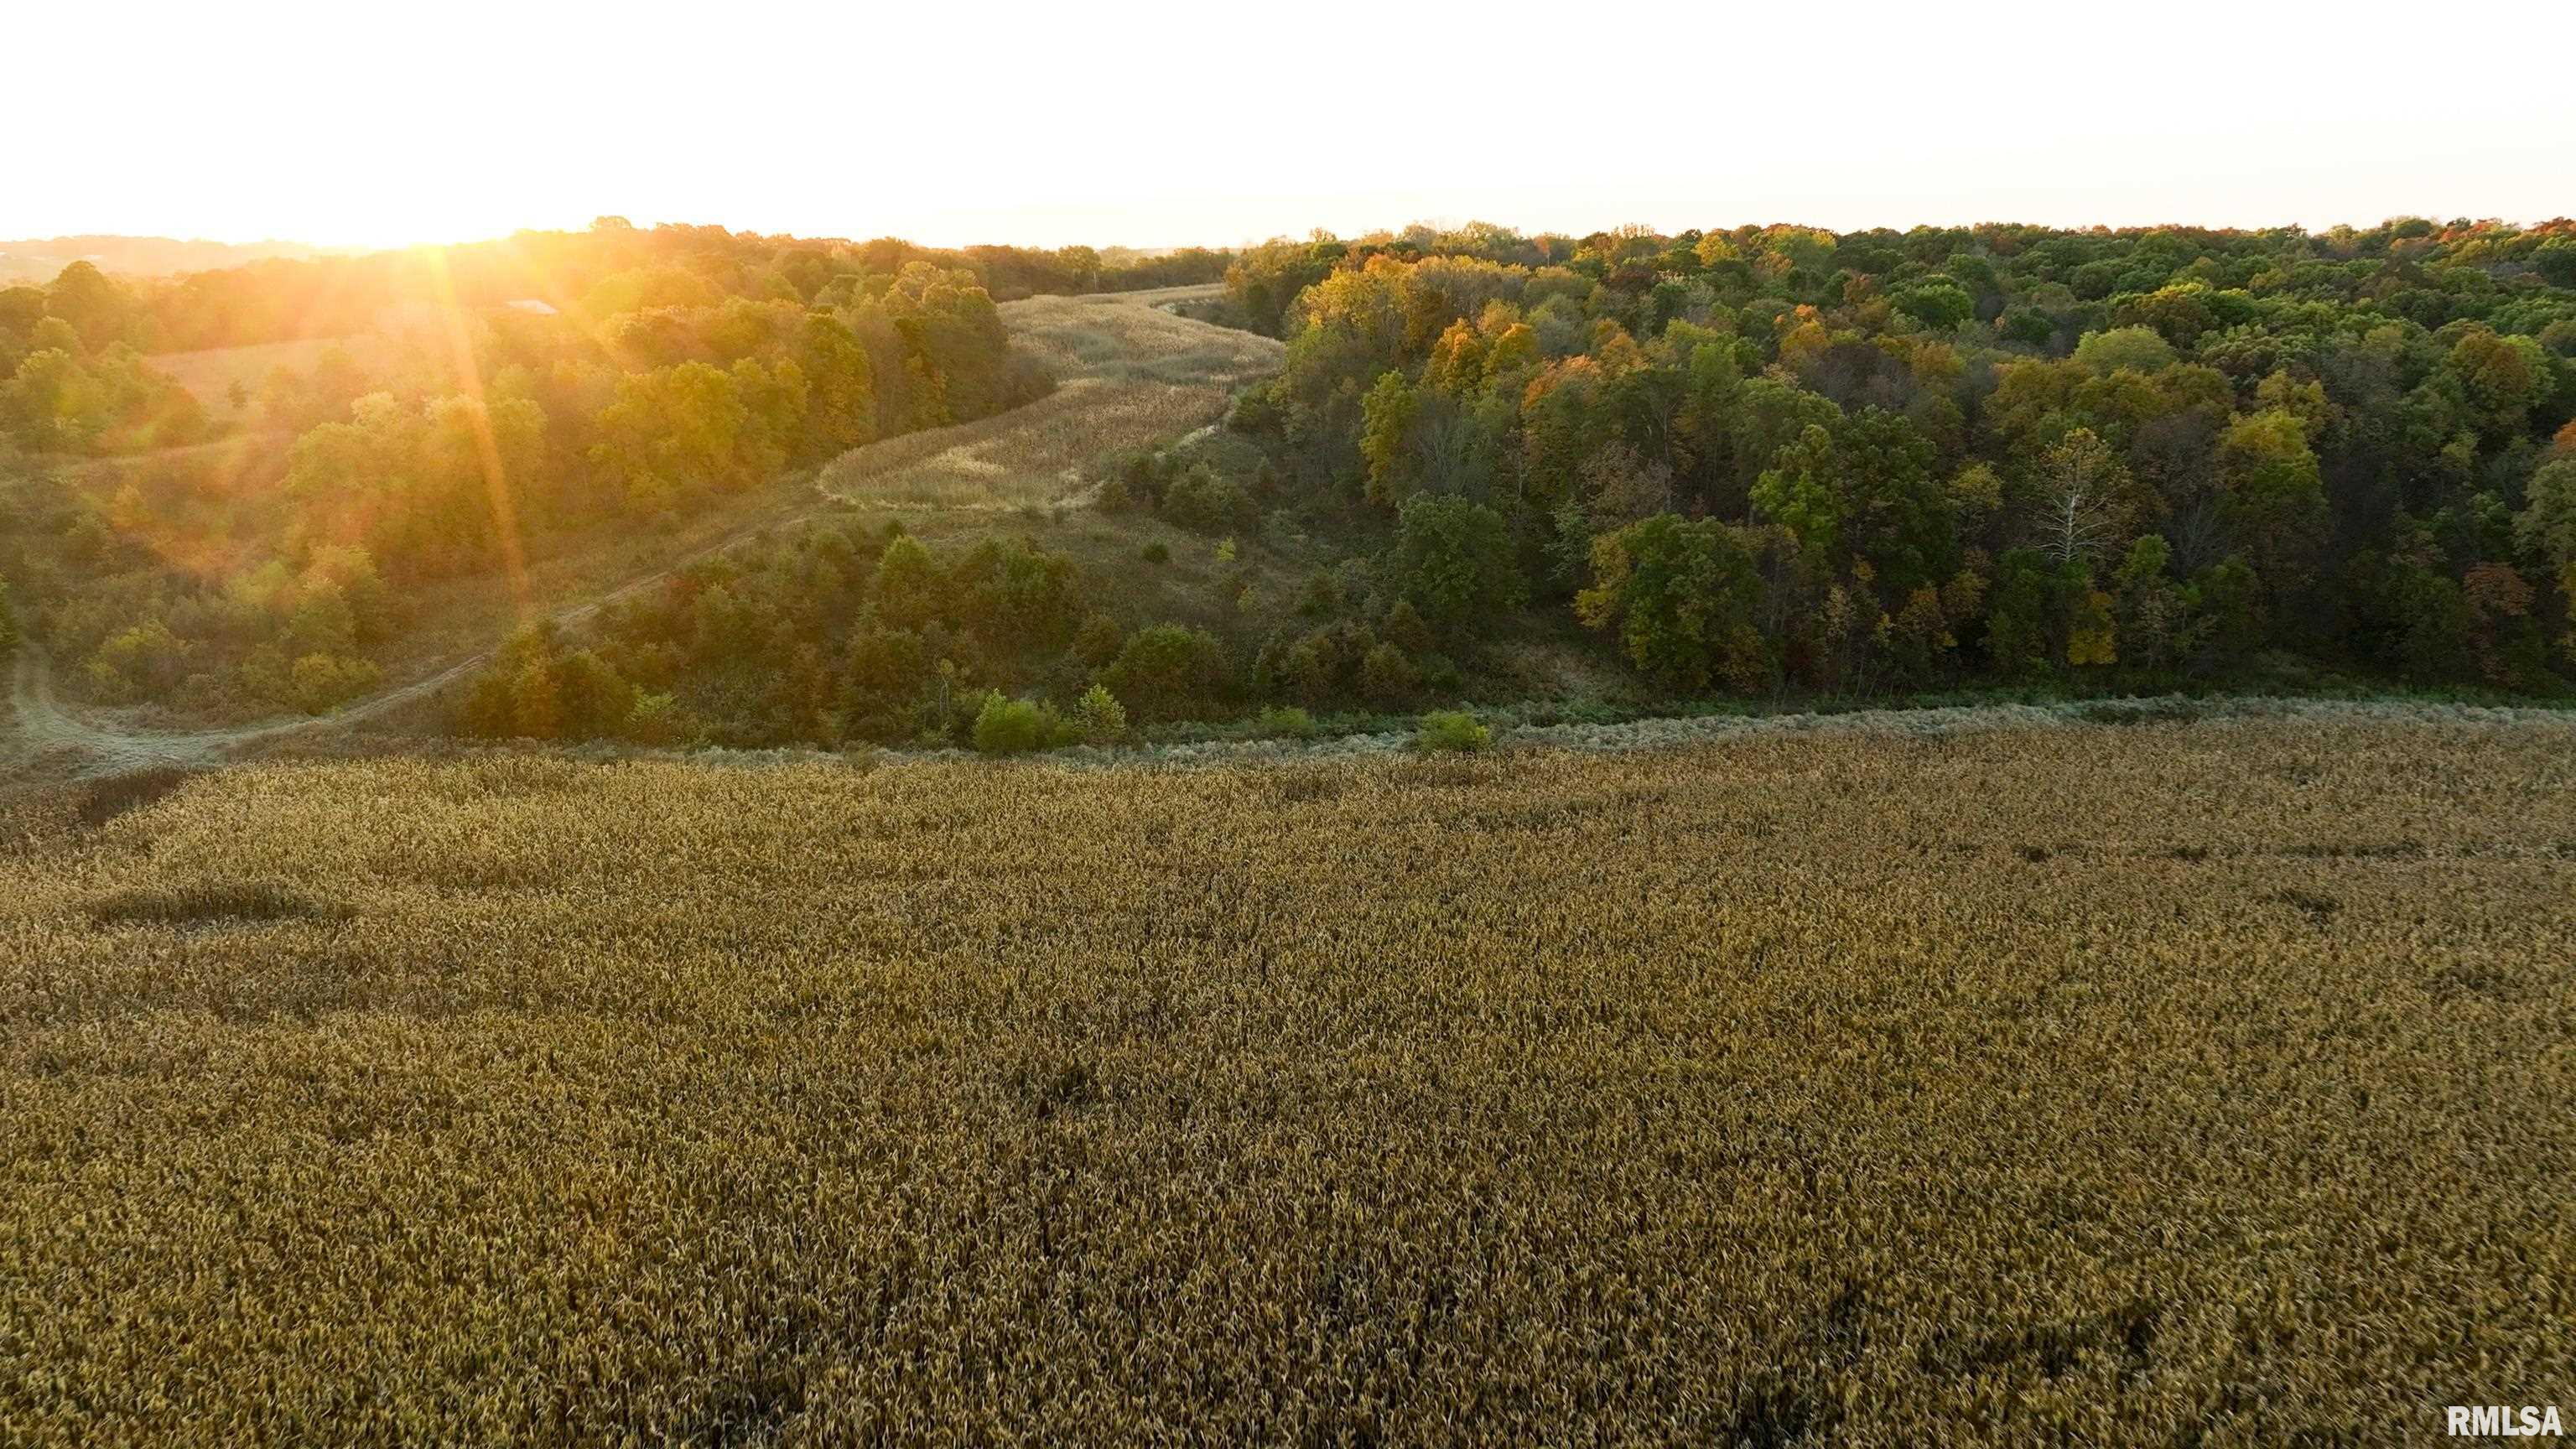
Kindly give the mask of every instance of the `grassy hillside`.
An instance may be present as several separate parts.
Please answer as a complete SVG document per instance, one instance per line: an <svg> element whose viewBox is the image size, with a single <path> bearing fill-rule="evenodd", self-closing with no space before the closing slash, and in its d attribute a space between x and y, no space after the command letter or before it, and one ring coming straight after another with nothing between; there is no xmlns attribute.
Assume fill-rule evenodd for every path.
<svg viewBox="0 0 2576 1449"><path fill-rule="evenodd" d="M1101 464L1116 454L1176 440L1223 418L1232 389L1270 374L1285 349L1270 338L1175 317L1160 304L1217 294L1213 286L1109 296L1043 297L1007 303L999 309L1016 347L1043 363L1059 385L1053 394L1010 412L968 424L891 439L851 451L824 468L818 485L830 498L859 505L983 509L1060 505L1086 498Z"/></svg>
<svg viewBox="0 0 2576 1449"><path fill-rule="evenodd" d="M2409 1442L2435 1434L2444 1403L2565 1401L2576 1356L2576 1060L2566 1049L2576 942L2576 781L2566 726L2270 722L1904 738L1769 738L1680 753L1148 770L957 764L753 769L527 758L261 768L21 802L0 873L0 1437L15 1443L1714 1442Z"/></svg>
<svg viewBox="0 0 2576 1449"><path fill-rule="evenodd" d="M282 367L300 373L310 373L318 360L335 348L366 350L366 340L318 338L160 354L153 358L150 366L187 390L217 423L249 425L259 420L258 402L263 387L274 371Z"/></svg>

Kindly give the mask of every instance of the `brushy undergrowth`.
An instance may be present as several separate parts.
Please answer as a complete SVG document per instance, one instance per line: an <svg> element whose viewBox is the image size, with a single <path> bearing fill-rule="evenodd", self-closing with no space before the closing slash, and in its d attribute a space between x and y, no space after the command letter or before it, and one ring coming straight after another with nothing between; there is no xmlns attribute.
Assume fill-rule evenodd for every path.
<svg viewBox="0 0 2576 1449"><path fill-rule="evenodd" d="M1312 740L1320 733L1318 725L1308 711L1299 706L1273 706L1261 710L1255 721L1256 736L1296 740Z"/></svg>
<svg viewBox="0 0 2576 1449"><path fill-rule="evenodd" d="M1922 735L1768 732L1661 753L1366 757L1196 769L546 762L543 790L490 763L276 765L209 776L156 807L148 853L65 832L0 865L0 1431L6 1443L1337 1443L2396 1444L2438 1437L2446 1403L2566 1403L2576 1356L2576 976L2576 755L2564 724L2277 719ZM176 900L204 881L253 881L366 908L332 930L156 931L91 919L100 899Z"/></svg>
<svg viewBox="0 0 2576 1449"><path fill-rule="evenodd" d="M1429 752L1476 753L1488 749L1492 743L1492 731L1470 712L1454 711L1433 711L1422 718L1415 737L1416 748Z"/></svg>

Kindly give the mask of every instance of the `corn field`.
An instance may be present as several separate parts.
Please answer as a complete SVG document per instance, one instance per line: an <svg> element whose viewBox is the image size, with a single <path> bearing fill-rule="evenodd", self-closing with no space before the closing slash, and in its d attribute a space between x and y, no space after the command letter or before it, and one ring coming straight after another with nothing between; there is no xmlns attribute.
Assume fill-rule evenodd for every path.
<svg viewBox="0 0 2576 1449"><path fill-rule="evenodd" d="M2576 1399L2576 755L2563 725L2258 720L1916 737L1754 736L1668 751L1077 769L965 762L741 768L517 757L255 766L149 790L22 799L0 851L0 1444L2378 1444L2438 1436L2445 1404Z"/></svg>

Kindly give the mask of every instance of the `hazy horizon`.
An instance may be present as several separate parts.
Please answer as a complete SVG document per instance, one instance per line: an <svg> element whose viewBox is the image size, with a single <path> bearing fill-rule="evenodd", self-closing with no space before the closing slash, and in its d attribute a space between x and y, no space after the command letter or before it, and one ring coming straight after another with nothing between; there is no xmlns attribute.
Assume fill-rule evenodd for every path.
<svg viewBox="0 0 2576 1449"><path fill-rule="evenodd" d="M119 89L142 100L106 105L66 66L23 76L28 113L80 117L70 142L28 156L0 209L0 237L117 234L372 248L582 226L600 214L811 236L899 236L928 245L1226 246L1323 227L1346 235L1438 217L1578 234L1631 222L1669 231L1779 221L1848 230L2013 221L2042 225L2368 226L2395 215L2542 220L2576 210L2576 98L2537 86L2490 88L2473 107L2399 104L2406 92L2492 61L2492 34L2433 31L2394 48L2354 28L2194 0L2148 34L2052 6L2006 4L1972 18L1901 11L1822 32L1790 15L1625 17L1615 31L1566 25L1543 13L1478 25L1420 10L1280 34L1176 6L1135 6L1111 20L1041 14L975 44L929 14L803 15L687 36L627 13L450 6L434 29L312 5L162 15L132 38ZM62 54L84 43L69 11L26 16L16 34L29 54ZM2576 34L2566 12L2525 20L2516 47L2545 55Z"/></svg>
<svg viewBox="0 0 2576 1449"><path fill-rule="evenodd" d="M1839 234L1882 229L1901 232L1920 226L2024 225L2072 231L2101 227L2114 231L2173 226L2219 231L2258 232L2294 226L2315 234L2343 224L2360 231L2406 216L2446 224L2461 219L2530 228L2571 213L2525 216L2399 208L2377 215L2340 217L2327 220L2216 221L2181 216L2105 221L2002 215L1829 225L1811 215L1791 214L1707 220L1656 221L1608 214L1587 223L1528 225L1485 211L1415 216L1346 225L1323 224L1236 235L1143 240L1072 232L1050 232L1043 238L979 232L948 234L825 227L805 230L753 225L721 217L679 216L651 217L613 211L579 219L552 219L470 234L431 236L407 242L330 241L297 235L258 233L219 236L187 231L112 231L91 227L0 237L0 243L102 238L166 241L237 248L294 247L323 252L355 254L415 246L460 246L502 239L519 232L582 231L601 217L620 216L642 229L665 225L717 225L739 233L863 241L892 236L925 247L952 249L988 245L1054 248L1077 245L1145 252L1238 248L1281 238L1302 238L1319 229L1344 239L1402 231L1417 224L1450 231L1471 223L1497 224L1525 236L1552 234L1578 238L1629 224L1643 225L1660 235L1733 230L1740 226L1800 225L1824 227Z"/></svg>

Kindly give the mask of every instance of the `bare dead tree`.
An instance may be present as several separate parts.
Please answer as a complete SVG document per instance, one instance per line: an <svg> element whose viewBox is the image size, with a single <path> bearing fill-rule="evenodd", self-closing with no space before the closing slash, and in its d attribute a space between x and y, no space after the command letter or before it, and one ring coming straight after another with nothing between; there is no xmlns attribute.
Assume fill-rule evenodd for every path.
<svg viewBox="0 0 2576 1449"><path fill-rule="evenodd" d="M2078 429L2049 451L2045 460L2047 491L2042 497L2037 527L2039 549L2056 564L2087 562L2121 542L2122 518L2116 495L2126 473L2115 453L2090 430Z"/></svg>

